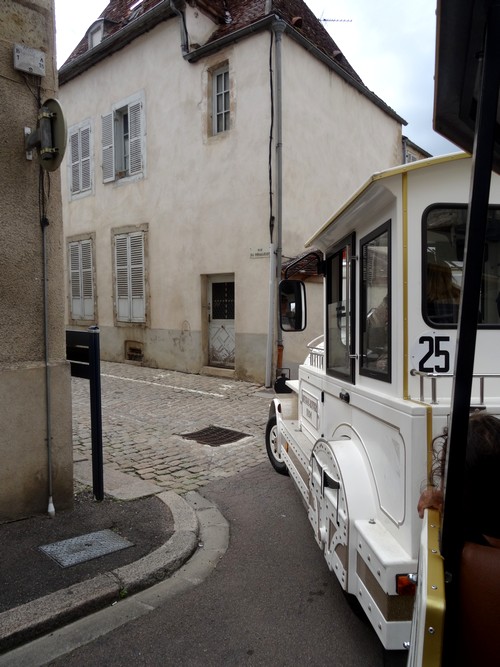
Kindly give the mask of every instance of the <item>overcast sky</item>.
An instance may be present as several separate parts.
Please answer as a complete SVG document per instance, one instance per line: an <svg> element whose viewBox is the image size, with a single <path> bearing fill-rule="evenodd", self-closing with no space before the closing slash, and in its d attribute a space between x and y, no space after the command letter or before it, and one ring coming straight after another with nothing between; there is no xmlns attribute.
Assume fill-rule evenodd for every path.
<svg viewBox="0 0 500 667"><path fill-rule="evenodd" d="M305 0L319 19L331 19L323 23L337 44L363 81L365 85L408 122L402 133L434 156L459 150L432 130L432 122L434 91L435 17L436 0L315 0ZM62 65L90 25L108 4L108 0L85 0L81 3L70 0L55 0L58 60L58 66Z"/></svg>

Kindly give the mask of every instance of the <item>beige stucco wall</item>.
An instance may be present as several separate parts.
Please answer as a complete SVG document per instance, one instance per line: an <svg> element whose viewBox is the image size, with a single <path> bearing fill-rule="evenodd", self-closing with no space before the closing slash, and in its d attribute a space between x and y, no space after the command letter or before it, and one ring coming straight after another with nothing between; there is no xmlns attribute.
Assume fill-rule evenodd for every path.
<svg viewBox="0 0 500 667"><path fill-rule="evenodd" d="M251 258L252 249L269 248L269 138L271 118L269 87L270 32L257 33L191 65L181 56L178 18L167 21L60 88L69 126L92 118L95 180L94 194L69 202L67 169L63 169L63 201L66 238L96 231L97 321L101 329L101 349L103 358L123 361L126 339L144 343L145 364L198 373L207 362L205 288L207 275L233 273L235 281L236 372L238 377L263 382L265 375L269 288L269 260ZM306 239L371 172L400 162L400 126L285 35L283 46L284 135L283 139L284 189L283 254L290 257L302 251ZM100 148L101 137L100 118L115 103L143 90L145 98L147 137L146 177L133 183L102 184ZM115 326L113 308L112 229L133 225L148 225L147 263L150 306L148 327ZM207 103L208 71L224 61L229 61L232 99L230 132L211 138L207 132ZM312 330L289 341L295 365L304 358L304 341L317 334ZM321 331L321 289L316 289L311 311Z"/></svg>
<svg viewBox="0 0 500 667"><path fill-rule="evenodd" d="M401 163L401 126L394 120L321 62L305 55L304 49L293 40L285 38L283 42L283 146L284 158L283 235L283 254L291 258L304 250L304 244L361 185L372 173ZM284 346L284 367L290 369L291 377L297 377L297 367L306 357L306 344L322 334L324 325L323 290L321 285L307 282L307 330L302 333L283 334Z"/></svg>
<svg viewBox="0 0 500 667"><path fill-rule="evenodd" d="M42 237L39 202L39 168L37 158L30 162L25 158L23 127L36 129L38 110L36 97L38 84L42 101L57 96L54 37L54 0L17 1L3 0L0 28L0 108L3 138L0 144L0 163L4 166L0 184L1 215L0 236L0 264L2 268L0 310L0 458L0 521L46 511L48 506L48 467L46 409L46 376L44 332ZM49 382L52 406L53 498L56 510L71 507L72 500L71 398L69 368L65 361L63 257L63 239L59 175L57 171L45 176L46 212L49 223L46 232L48 267L48 296ZM46 76L39 78L13 69L13 48L17 42L46 53Z"/></svg>

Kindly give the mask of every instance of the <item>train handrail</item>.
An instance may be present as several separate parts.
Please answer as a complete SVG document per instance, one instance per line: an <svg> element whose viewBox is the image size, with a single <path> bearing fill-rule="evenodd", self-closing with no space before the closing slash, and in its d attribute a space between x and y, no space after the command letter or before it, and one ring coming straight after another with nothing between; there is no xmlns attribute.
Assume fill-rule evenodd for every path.
<svg viewBox="0 0 500 667"><path fill-rule="evenodd" d="M321 369L323 368L324 358L324 347L318 347L324 340L324 336L320 335L312 340L307 344L307 348L309 351L308 360L310 365L316 368Z"/></svg>
<svg viewBox="0 0 500 667"><path fill-rule="evenodd" d="M426 378L431 379L431 404L437 404L437 379L441 377L453 378L455 374L445 373L429 372L419 371L416 369L411 369L410 375L420 377L420 401L425 402L424 383ZM472 377L475 379L479 379L479 405L484 405L484 382L486 378L499 378L500 374L496 373L474 373Z"/></svg>

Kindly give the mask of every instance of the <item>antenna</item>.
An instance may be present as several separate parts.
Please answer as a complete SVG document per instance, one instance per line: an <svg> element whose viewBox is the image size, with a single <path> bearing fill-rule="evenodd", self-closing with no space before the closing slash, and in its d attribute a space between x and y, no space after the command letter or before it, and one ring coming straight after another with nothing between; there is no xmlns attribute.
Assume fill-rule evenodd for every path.
<svg viewBox="0 0 500 667"><path fill-rule="evenodd" d="M318 19L322 22L341 22L343 23L352 22L352 19L340 19L332 18L332 19L320 17L322 18Z"/></svg>

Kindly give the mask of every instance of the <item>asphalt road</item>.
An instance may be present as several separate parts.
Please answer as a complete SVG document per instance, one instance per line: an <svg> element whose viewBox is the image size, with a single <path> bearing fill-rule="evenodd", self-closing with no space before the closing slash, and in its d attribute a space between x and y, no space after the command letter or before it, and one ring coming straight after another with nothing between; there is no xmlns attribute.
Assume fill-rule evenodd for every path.
<svg viewBox="0 0 500 667"><path fill-rule="evenodd" d="M333 575L329 571L315 542L301 500L290 479L276 474L268 463L263 463L234 476L210 483L199 490L201 494L215 502L230 524L230 547L211 575L197 586L171 599L160 608L124 625L104 636L51 663L55 667L139 666L212 667L253 665L274 666L303 665L345 667L398 667L405 664L405 654L384 652L371 627L353 612Z"/></svg>

